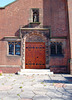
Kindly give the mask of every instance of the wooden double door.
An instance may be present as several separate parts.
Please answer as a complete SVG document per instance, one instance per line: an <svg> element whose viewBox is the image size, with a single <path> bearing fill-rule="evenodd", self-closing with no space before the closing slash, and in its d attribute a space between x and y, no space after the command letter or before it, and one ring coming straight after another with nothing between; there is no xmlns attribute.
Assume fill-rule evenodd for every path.
<svg viewBox="0 0 72 100"><path fill-rule="evenodd" d="M25 69L45 69L45 43L41 42L26 42L25 45Z"/></svg>

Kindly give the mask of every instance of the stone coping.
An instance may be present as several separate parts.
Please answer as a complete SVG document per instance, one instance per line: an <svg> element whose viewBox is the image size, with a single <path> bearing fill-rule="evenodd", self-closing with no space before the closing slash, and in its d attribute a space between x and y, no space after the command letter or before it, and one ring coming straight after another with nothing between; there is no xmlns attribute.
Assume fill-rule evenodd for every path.
<svg viewBox="0 0 72 100"><path fill-rule="evenodd" d="M51 28L19 28L22 30L49 30Z"/></svg>
<svg viewBox="0 0 72 100"><path fill-rule="evenodd" d="M61 68L67 68L67 66L49 66L53 68L54 67L55 67L58 68L56 67Z"/></svg>
<svg viewBox="0 0 72 100"><path fill-rule="evenodd" d="M0 67L22 67L19 65L0 65Z"/></svg>
<svg viewBox="0 0 72 100"><path fill-rule="evenodd" d="M21 41L21 39L17 36L6 36L5 35L4 40L8 41L6 40L11 41L17 40L15 41Z"/></svg>

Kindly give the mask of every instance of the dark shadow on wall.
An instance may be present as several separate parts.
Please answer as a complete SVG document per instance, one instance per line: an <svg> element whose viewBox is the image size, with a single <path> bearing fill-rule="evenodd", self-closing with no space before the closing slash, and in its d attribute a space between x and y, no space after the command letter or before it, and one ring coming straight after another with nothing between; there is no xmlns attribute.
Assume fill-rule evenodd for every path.
<svg viewBox="0 0 72 100"><path fill-rule="evenodd" d="M25 25L21 25L19 29L15 32L15 36L19 36L20 32L20 28L34 28L40 25L40 23L30 23L26 25L24 26Z"/></svg>
<svg viewBox="0 0 72 100"><path fill-rule="evenodd" d="M19 36L20 34L20 28L29 28L29 24L27 25L23 26L25 25L21 25L19 29L15 32L15 36Z"/></svg>

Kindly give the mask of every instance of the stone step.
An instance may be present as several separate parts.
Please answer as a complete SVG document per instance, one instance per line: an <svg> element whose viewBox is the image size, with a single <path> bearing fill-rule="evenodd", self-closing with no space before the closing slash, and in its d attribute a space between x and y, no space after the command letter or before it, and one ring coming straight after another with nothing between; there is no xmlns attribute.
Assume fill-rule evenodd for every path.
<svg viewBox="0 0 72 100"><path fill-rule="evenodd" d="M50 69L21 69L21 72L50 72Z"/></svg>
<svg viewBox="0 0 72 100"><path fill-rule="evenodd" d="M27 74L25 75L36 74L47 74L47 75L49 74L53 74L53 72L50 72L50 69L22 69L20 70L22 71L17 73L21 75Z"/></svg>

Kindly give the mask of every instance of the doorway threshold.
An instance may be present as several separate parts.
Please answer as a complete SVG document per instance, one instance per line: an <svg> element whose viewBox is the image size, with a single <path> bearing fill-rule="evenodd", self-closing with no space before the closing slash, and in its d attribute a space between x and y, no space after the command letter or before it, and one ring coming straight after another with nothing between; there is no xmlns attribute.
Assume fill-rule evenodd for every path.
<svg viewBox="0 0 72 100"><path fill-rule="evenodd" d="M21 71L17 73L20 75L34 75L32 74L38 75L36 74L42 75L42 74L46 75L53 74L53 72L50 72L50 69L21 69Z"/></svg>

